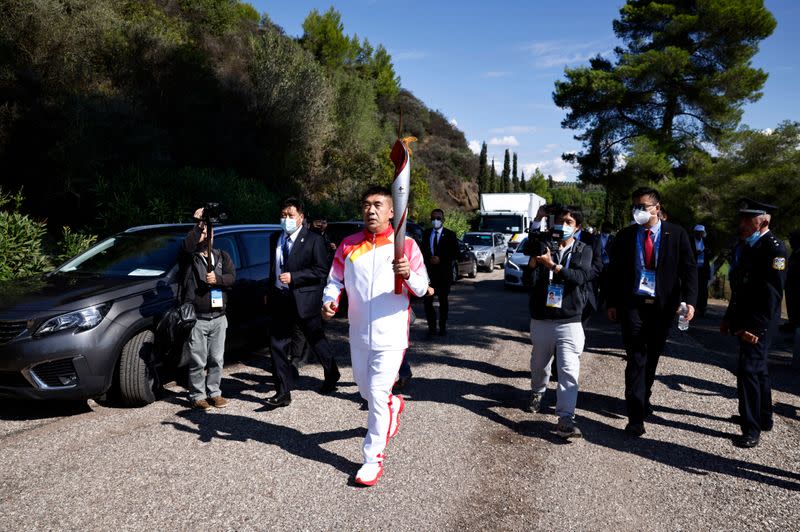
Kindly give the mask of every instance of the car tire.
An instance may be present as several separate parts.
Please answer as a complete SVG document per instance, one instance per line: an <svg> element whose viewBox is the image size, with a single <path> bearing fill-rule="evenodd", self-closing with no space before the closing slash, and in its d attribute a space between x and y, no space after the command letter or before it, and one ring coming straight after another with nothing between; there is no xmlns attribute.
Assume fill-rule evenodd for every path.
<svg viewBox="0 0 800 532"><path fill-rule="evenodd" d="M490 260L490 262L487 269L490 273L491 272L495 269L495 263L494 256L492 256Z"/></svg>
<svg viewBox="0 0 800 532"><path fill-rule="evenodd" d="M472 267L468 275L469 278L476 278L478 269L477 260L473 260L472 263Z"/></svg>
<svg viewBox="0 0 800 532"><path fill-rule="evenodd" d="M157 381L155 372L149 362L152 358L154 346L154 335L152 331L146 330L136 335L127 342L122 349L118 372L120 400L124 406L144 406L156 400L155 390Z"/></svg>
<svg viewBox="0 0 800 532"><path fill-rule="evenodd" d="M451 270L452 282L453 283L457 282L460 278L459 271L458 263L457 262L453 262Z"/></svg>

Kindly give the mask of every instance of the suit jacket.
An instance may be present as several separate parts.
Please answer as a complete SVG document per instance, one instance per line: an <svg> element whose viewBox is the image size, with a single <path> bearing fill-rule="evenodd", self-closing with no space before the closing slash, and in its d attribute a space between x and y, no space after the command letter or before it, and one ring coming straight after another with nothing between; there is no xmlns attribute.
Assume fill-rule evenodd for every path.
<svg viewBox="0 0 800 532"><path fill-rule="evenodd" d="M324 240L322 236L303 227L300 231L292 247L288 257L284 258L283 272L291 274L292 280L286 295L295 307L300 318L307 318L319 315L322 303L322 294L329 270ZM273 233L270 239L270 245L271 265L269 283L269 300L273 313L284 310L276 307L283 300L281 291L275 286L276 278L276 250L280 241L281 231Z"/></svg>
<svg viewBox="0 0 800 532"><path fill-rule="evenodd" d="M597 235L589 233L586 231L581 231L579 240L592 249L592 259L589 277L586 285L587 295L587 303L591 308L596 310L598 308L597 297L599 286L599 281L600 275L603 270L602 250L600 239Z"/></svg>
<svg viewBox="0 0 800 532"><path fill-rule="evenodd" d="M432 265L430 261L432 254L430 242L433 229L428 229L423 232L421 247L422 254L429 277L431 286L435 287L440 286L449 286L452 282L452 262L458 260L459 254L458 240L455 233L451 230L442 228L438 246L438 256L441 262L437 265Z"/></svg>
<svg viewBox="0 0 800 532"><path fill-rule="evenodd" d="M656 269L656 286L655 303L660 309L675 313L682 300L694 307L697 297L697 271L692 244L686 232L681 226L662 220ZM640 280L637 276L636 265L640 258L637 251L637 238L641 227L637 224L623 228L618 232L610 254L608 308L627 308L633 306L641 296L634 295Z"/></svg>

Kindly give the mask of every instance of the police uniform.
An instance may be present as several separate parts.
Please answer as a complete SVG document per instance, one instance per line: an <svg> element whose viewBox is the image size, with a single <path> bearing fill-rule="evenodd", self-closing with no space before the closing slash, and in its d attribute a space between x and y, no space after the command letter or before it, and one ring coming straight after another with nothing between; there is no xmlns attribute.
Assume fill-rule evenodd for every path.
<svg viewBox="0 0 800 532"><path fill-rule="evenodd" d="M787 252L784 243L768 230L753 244L742 241L734 249L730 273L732 296L724 318L731 333L739 335L739 353L737 371L737 387L739 406L739 416L742 433L740 444L746 447L752 447L758 444L761 431L769 431L772 427L772 402L767 360L772 324L779 318L787 265ZM741 216L756 216L774 213L775 207L750 200L741 200L739 212ZM744 341L739 334L745 331L758 336L756 345Z"/></svg>

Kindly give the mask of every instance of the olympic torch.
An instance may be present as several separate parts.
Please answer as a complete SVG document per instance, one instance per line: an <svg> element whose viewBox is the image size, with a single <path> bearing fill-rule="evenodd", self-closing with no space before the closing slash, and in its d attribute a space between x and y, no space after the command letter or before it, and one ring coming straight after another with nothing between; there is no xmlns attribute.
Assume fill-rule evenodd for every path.
<svg viewBox="0 0 800 532"><path fill-rule="evenodd" d="M410 153L409 144L417 139L413 137L407 137L396 141L391 152L390 157L395 166L395 176L392 186L392 195L394 215L395 251L395 259L401 259L404 255L404 249L410 187ZM395 294L402 294L403 278L398 275L395 280Z"/></svg>

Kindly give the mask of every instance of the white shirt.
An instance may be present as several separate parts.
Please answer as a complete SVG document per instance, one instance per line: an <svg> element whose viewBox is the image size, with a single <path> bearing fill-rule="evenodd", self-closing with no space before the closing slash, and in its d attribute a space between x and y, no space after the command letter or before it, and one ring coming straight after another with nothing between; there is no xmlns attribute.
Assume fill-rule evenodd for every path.
<svg viewBox="0 0 800 532"><path fill-rule="evenodd" d="M283 271L284 258L283 255L282 248L286 238L289 238L289 250L291 251L295 243L297 237L303 226L299 226L293 233L287 236L285 232L283 232L278 240L277 247L275 251L275 269L276 273L275 278L275 286L280 289L288 289L288 284L280 282L279 278Z"/></svg>

